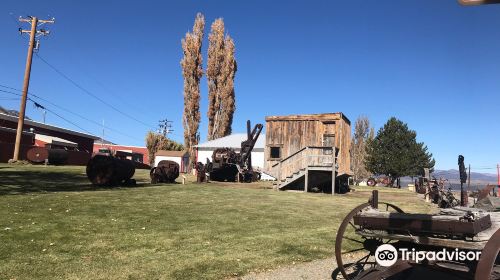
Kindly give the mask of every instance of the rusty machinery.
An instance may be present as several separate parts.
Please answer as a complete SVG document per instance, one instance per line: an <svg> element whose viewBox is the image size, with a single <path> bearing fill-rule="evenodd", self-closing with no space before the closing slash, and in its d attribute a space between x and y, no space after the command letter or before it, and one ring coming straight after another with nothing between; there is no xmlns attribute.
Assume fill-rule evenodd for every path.
<svg viewBox="0 0 500 280"><path fill-rule="evenodd" d="M131 185L135 185L135 180L131 179L135 172L135 165L131 160L125 159L121 159L105 155L96 155L88 161L86 168L86 175L93 185L102 186Z"/></svg>
<svg viewBox="0 0 500 280"><path fill-rule="evenodd" d="M61 165L66 163L68 158L68 151L61 149L48 149L44 147L32 147L27 152L27 158L30 162L34 164L47 163L55 165L61 164Z"/></svg>
<svg viewBox="0 0 500 280"><path fill-rule="evenodd" d="M260 173L252 169L251 153L260 134L263 128L262 124L257 124L251 131L251 124L249 120L247 122L247 139L241 143L241 148L239 154L233 148L220 148L215 150L212 155L212 161L207 163L205 167L205 172L208 172L210 180L219 181L229 181L250 182L260 180Z"/></svg>
<svg viewBox="0 0 500 280"><path fill-rule="evenodd" d="M150 171L151 184L162 183L171 183L175 182L175 180L179 175L179 164L173 161L167 160L163 160L158 163L156 167L153 167Z"/></svg>
<svg viewBox="0 0 500 280"><path fill-rule="evenodd" d="M197 183L207 182L207 180L205 170L206 166L204 165L200 162L198 162L195 166L196 173L197 177Z"/></svg>
<svg viewBox="0 0 500 280"><path fill-rule="evenodd" d="M332 278L367 280L386 279L500 279L500 212L488 212L478 209L461 207L449 209L442 209L440 213L435 215L423 214L408 214L395 205L378 201L378 192L373 190L373 194L368 202L360 205L348 213L338 229L335 244L335 255L338 268L332 273ZM436 254L446 248L455 251L455 249L463 251L467 254L480 254L479 260L426 260L418 262L411 258L404 258L402 254L406 249L410 252L430 252ZM385 267L378 264L376 259L375 254L381 259L377 247L389 243L397 251L389 257L395 262L391 266Z"/></svg>

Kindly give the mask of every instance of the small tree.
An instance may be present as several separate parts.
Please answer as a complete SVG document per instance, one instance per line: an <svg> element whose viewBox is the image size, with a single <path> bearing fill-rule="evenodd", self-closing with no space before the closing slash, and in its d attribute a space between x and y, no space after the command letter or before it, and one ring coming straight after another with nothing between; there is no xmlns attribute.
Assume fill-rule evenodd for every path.
<svg viewBox="0 0 500 280"><path fill-rule="evenodd" d="M352 170L354 174L353 178L356 183L358 183L365 178L369 177L372 174L365 168L365 160L367 151L366 146L370 139L370 133L374 128L370 128L370 124L369 119L365 116L361 116L355 121L354 134L352 139L351 150L351 162Z"/></svg>
<svg viewBox="0 0 500 280"><path fill-rule="evenodd" d="M179 151L184 150L184 146L181 144L169 139L164 135L156 132L148 131L146 138L146 146L148 150L149 160L149 164L153 167L156 152L160 150L170 150Z"/></svg>
<svg viewBox="0 0 500 280"><path fill-rule="evenodd" d="M389 119L387 123L379 130L375 138L368 143L366 150L367 153L365 162L367 170L376 174L383 174L389 177L392 185L396 179L405 176L410 176L421 173L424 167L433 169L435 162L432 158L432 154L427 151L427 147L422 143L416 142L416 132L408 128L407 124L393 117Z"/></svg>

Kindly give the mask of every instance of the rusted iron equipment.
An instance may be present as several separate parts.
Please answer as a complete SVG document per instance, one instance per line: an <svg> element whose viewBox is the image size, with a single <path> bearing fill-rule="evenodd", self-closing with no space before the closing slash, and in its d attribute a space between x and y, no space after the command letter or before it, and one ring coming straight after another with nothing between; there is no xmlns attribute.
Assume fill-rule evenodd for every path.
<svg viewBox="0 0 500 280"><path fill-rule="evenodd" d="M200 162L198 162L195 166L196 173L197 179L197 183L207 182L206 181L206 171L205 168L207 167Z"/></svg>
<svg viewBox="0 0 500 280"><path fill-rule="evenodd" d="M482 189L478 191L477 195L477 199L478 201L483 199L489 196L497 196L497 193L495 192L495 188L500 187L499 185L495 185L489 184L487 186Z"/></svg>
<svg viewBox="0 0 500 280"><path fill-rule="evenodd" d="M338 266L337 273L345 279L373 280L377 279L500 279L500 212L488 212L473 208L459 207L444 209L437 215L404 213L402 209L392 204L378 201L378 193L374 192L369 202L360 205L347 214L340 226L336 236L335 253ZM417 261L411 258L403 257L403 252L419 252L430 253L435 255L444 249L469 254L476 256L481 255L481 259L435 260L423 260ZM395 251L387 252L377 252L377 248L387 244L392 245ZM380 265L381 253L394 263L386 267ZM374 258L377 253L378 260Z"/></svg>
<svg viewBox="0 0 500 280"><path fill-rule="evenodd" d="M131 179L135 172L135 168L134 164L131 160L115 158L115 157L103 155L96 155L87 163L86 172L87 176L93 185L100 186L114 186L123 184L126 185L135 184L135 180Z"/></svg>
<svg viewBox="0 0 500 280"><path fill-rule="evenodd" d="M167 160L161 160L156 167L153 167L150 171L151 184L162 183L174 183L176 178L179 176L179 164L173 161Z"/></svg>
<svg viewBox="0 0 500 280"><path fill-rule="evenodd" d="M464 191L463 184L467 182L467 176L466 169L464 163L464 156L460 155L458 157L458 161L460 177L461 188L460 203L461 206L467 206L468 202L468 195L466 190L465 189Z"/></svg>
<svg viewBox="0 0 500 280"><path fill-rule="evenodd" d="M212 157L212 162L208 162L205 168L209 175L210 180L219 181L228 181L232 182L236 181L243 182L250 182L260 180L260 173L252 169L251 153L258 138L263 128L262 124L257 124L251 131L251 124L249 120L247 122L247 140L242 142L240 151L238 154L234 149L228 148L219 148L214 151Z"/></svg>
<svg viewBox="0 0 500 280"><path fill-rule="evenodd" d="M27 156L28 160L32 163L38 164L45 163L53 164L54 165L65 164L68 159L68 152L63 149L48 149L44 147L32 147L27 152Z"/></svg>

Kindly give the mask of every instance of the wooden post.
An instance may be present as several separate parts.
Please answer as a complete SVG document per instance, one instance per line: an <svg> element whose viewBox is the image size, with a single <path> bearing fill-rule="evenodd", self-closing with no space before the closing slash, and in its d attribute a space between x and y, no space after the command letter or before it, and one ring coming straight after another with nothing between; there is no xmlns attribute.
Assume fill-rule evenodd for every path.
<svg viewBox="0 0 500 280"><path fill-rule="evenodd" d="M336 155L335 157L336 152L335 145L333 145L332 150L332 195L336 194L335 193L335 189L336 171Z"/></svg>
<svg viewBox="0 0 500 280"><path fill-rule="evenodd" d="M370 202L372 208L377 209L378 209L378 190L373 190L372 192L372 196L369 202Z"/></svg>
<svg viewBox="0 0 500 280"><path fill-rule="evenodd" d="M304 192L306 193L308 192L309 176L309 172L308 168L306 168L305 173L305 179Z"/></svg>
<svg viewBox="0 0 500 280"><path fill-rule="evenodd" d="M278 165L278 179L277 177L278 181L278 186L281 185L281 174L282 170L281 172L282 165L281 160Z"/></svg>

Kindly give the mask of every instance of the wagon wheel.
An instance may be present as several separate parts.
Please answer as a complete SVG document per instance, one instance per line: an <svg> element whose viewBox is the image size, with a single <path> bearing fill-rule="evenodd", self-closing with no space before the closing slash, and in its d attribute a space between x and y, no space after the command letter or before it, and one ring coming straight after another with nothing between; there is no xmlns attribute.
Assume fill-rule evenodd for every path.
<svg viewBox="0 0 500 280"><path fill-rule="evenodd" d="M364 209L370 206L370 203L364 203L353 209L344 219L340 226L336 236L335 253L338 269L342 274L345 279L353 279L358 275L366 268L374 267L376 264L374 255L377 247L383 244L391 242L391 240L384 240L381 238L374 238L364 237L356 234L355 231L360 229L360 226L355 225L353 221L354 216ZM404 213L400 208L392 204L380 202L378 209L381 211ZM350 261L346 261L348 257Z"/></svg>
<svg viewBox="0 0 500 280"><path fill-rule="evenodd" d="M475 280L480 280L499 279L500 275L500 229L498 229L488 241L485 245L484 249L482 250L480 259L478 264L476 268Z"/></svg>

